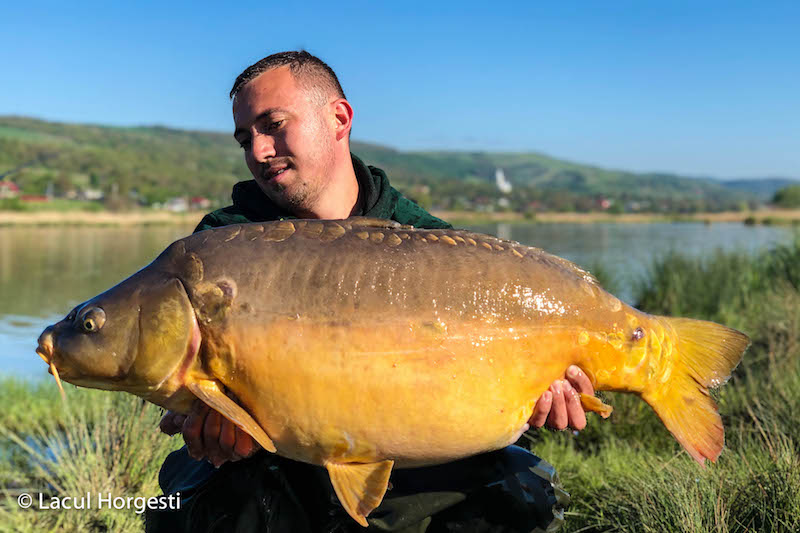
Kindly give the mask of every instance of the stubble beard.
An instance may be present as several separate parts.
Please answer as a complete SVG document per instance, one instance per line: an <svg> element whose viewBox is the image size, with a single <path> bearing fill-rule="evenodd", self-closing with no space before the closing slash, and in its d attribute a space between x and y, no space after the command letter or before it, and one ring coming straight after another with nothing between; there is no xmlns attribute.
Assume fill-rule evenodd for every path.
<svg viewBox="0 0 800 533"><path fill-rule="evenodd" d="M331 177L334 167L334 146L330 143L318 152L314 171L316 175L304 178L298 175L297 180L290 189L280 184L276 184L279 197L283 199L285 208L297 214L312 212L324 194Z"/></svg>

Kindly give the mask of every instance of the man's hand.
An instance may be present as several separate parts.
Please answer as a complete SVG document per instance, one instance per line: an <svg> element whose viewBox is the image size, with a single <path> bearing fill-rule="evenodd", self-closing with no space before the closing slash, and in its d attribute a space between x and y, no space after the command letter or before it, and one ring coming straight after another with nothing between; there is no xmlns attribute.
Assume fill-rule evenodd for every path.
<svg viewBox="0 0 800 533"><path fill-rule="evenodd" d="M186 443L189 455L198 461L207 458L216 468L228 461L235 461L252 456L257 451L261 448L250 435L240 429L217 412L197 399L193 404L189 415L183 415L170 411L165 414L160 423L160 430L169 436L181 432Z"/></svg>
<svg viewBox="0 0 800 533"><path fill-rule="evenodd" d="M550 386L549 390L544 392L536 403L534 412L528 422L531 427L540 428L545 424L552 429L562 430L568 427L577 430L583 430L586 425L586 418L585 413L581 405L579 393L594 395L593 385L584 372L574 364L567 369L566 380L557 380Z"/></svg>

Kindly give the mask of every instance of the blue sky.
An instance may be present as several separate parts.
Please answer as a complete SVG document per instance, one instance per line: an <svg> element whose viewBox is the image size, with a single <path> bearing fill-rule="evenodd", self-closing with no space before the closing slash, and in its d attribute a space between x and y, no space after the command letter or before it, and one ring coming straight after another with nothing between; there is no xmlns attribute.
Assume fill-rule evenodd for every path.
<svg viewBox="0 0 800 533"><path fill-rule="evenodd" d="M368 2L304 2L302 6L285 6L286 2L237 3L171 2L102 3L24 2L0 10L0 113L33 116L52 120L123 125L158 124L181 128L233 131L227 94L234 78L242 69L269 53L303 47L333 66L356 112L353 138L405 149L444 149L543 152L557 157L614 168L724 177L800 176L800 2L613 1L559 2L398 2L375 0Z"/></svg>

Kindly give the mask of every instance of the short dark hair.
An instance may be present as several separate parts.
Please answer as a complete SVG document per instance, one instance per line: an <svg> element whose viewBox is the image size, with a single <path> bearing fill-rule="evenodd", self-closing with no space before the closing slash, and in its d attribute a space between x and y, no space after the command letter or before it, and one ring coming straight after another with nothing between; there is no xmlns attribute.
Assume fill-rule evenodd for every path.
<svg viewBox="0 0 800 533"><path fill-rule="evenodd" d="M301 50L282 52L270 55L247 67L236 79L229 95L231 99L248 83L267 71L288 65L293 76L303 88L315 91L315 97L320 100L326 100L329 96L334 95L338 98L345 98L344 92L334 71L322 60L305 51Z"/></svg>

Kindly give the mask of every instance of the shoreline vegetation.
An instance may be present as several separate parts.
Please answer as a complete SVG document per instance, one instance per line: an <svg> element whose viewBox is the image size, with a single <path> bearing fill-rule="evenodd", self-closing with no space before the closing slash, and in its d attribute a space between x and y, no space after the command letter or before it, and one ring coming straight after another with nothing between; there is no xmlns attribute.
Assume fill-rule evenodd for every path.
<svg viewBox="0 0 800 533"><path fill-rule="evenodd" d="M0 227L33 226L131 226L154 225L197 225L205 212L174 213L169 211L141 210L124 212L100 211L82 211L78 210L60 211L37 210L28 212L0 211Z"/></svg>
<svg viewBox="0 0 800 533"><path fill-rule="evenodd" d="M505 223L568 223L573 224L614 223L631 224L682 222L719 223L741 223L749 225L789 225L800 224L800 209L767 208L753 211L734 211L685 214L631 213L614 214L599 212L547 212L523 214L515 212L431 211L434 215L455 225ZM159 210L141 210L130 211L37 210L28 212L10 211L0 211L0 227L31 226L126 226L149 225L182 225L195 226L207 211L193 211L182 213Z"/></svg>
<svg viewBox="0 0 800 533"><path fill-rule="evenodd" d="M719 405L726 432L726 445L717 463L701 469L682 449L644 402L630 394L601 393L616 410L607 421L591 415L586 430L579 432L530 431L518 442L554 465L573 501L566 514L565 533L636 532L705 532L740 533L800 530L800 346L800 240L754 256L741 252L719 252L703 260L672 253L653 263L649 279L633 289L638 308L653 314L696 318L719 322L748 334L753 342L727 384L711 393ZM157 473L164 456L181 444L180 438L158 435L159 408L128 395L67 387L68 405L62 405L53 382L32 383L0 378L0 398L4 407L0 415L0 524L13 531L142 531L144 519L130 510L42 511L19 509L16 498L22 493L44 493L49 497L73 497L87 492L129 497L158 496ZM611 273L600 267L592 270L610 292L616 292Z"/></svg>

